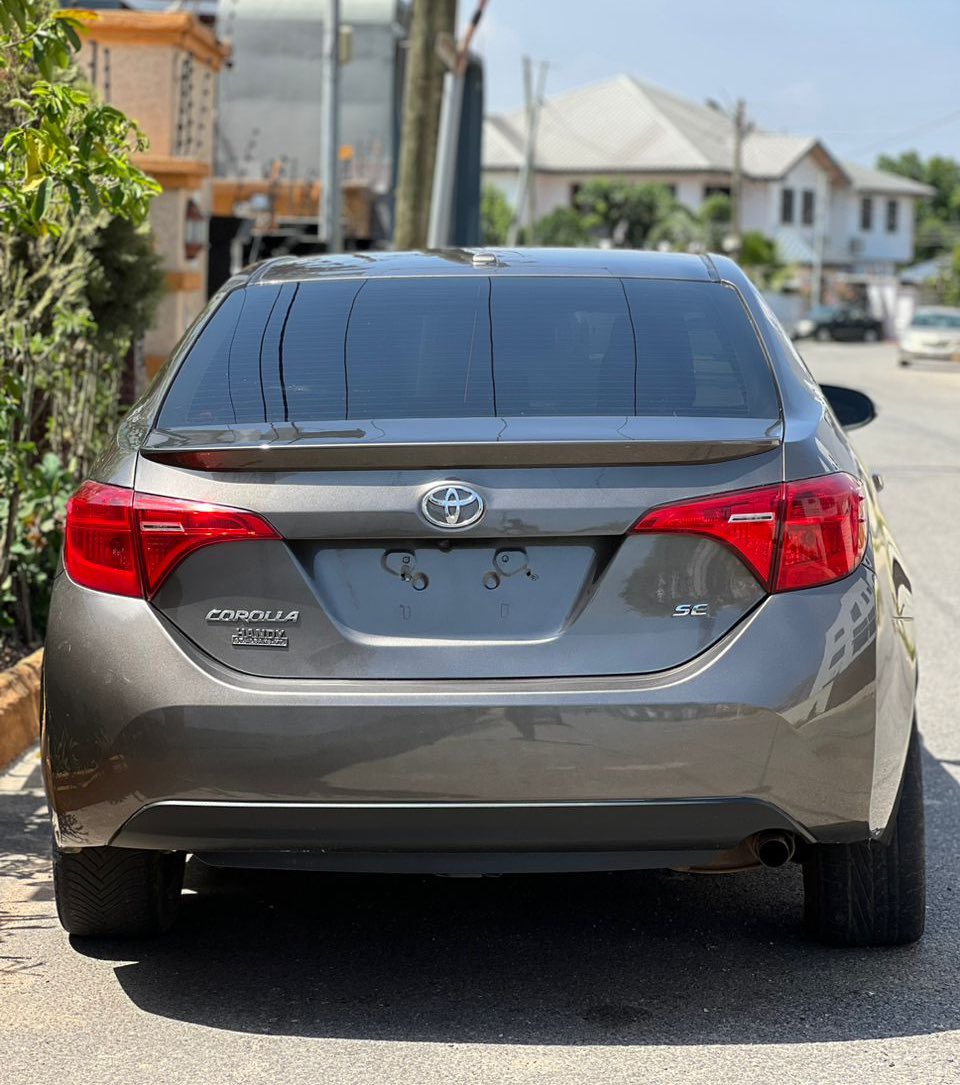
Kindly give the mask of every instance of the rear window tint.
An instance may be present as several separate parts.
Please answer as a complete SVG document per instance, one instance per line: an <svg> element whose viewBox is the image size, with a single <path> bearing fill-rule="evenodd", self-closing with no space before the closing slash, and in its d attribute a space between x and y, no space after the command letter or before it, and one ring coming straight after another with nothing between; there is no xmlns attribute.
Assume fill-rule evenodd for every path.
<svg viewBox="0 0 960 1085"><path fill-rule="evenodd" d="M357 293L347 335L345 372L348 400L348 418L407 417L482 417L491 415L494 396L490 360L489 281L485 278L440 279L370 279Z"/></svg>
<svg viewBox="0 0 960 1085"><path fill-rule="evenodd" d="M754 329L736 292L716 283L605 278L470 277L349 280L253 286L229 295L205 326L175 378L159 418L163 427L266 422L393 418L646 415L776 417L779 410L772 375Z"/></svg>
<svg viewBox="0 0 960 1085"><path fill-rule="evenodd" d="M541 415L633 415L635 356L630 316L621 282L616 279L516 279L493 281L491 301L493 351L497 413L506 416Z"/></svg>
<svg viewBox="0 0 960 1085"><path fill-rule="evenodd" d="M623 282L633 317L637 344L636 413L640 415L682 415L775 417L778 413L778 404L771 375L754 330L735 291L712 284L627 280Z"/></svg>

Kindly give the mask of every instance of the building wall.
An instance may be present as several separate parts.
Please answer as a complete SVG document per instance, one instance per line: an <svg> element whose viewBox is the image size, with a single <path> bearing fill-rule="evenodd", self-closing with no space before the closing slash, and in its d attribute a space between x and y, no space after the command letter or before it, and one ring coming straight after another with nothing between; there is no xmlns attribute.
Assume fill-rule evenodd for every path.
<svg viewBox="0 0 960 1085"><path fill-rule="evenodd" d="M851 191L845 194L842 211L848 236L859 240L857 250L852 256L853 265L860 270L892 270L893 264L909 262L913 257L913 201L907 197L876 193ZM870 229L864 230L861 224L861 200L868 197L872 203L872 223ZM887 230L887 201L892 201L896 207L896 230Z"/></svg>
<svg viewBox="0 0 960 1085"><path fill-rule="evenodd" d="M205 219L210 216L217 72L227 54L207 28L188 12L152 13L112 10L100 12L98 19L91 23L78 60L103 101L118 107L138 123L149 140L148 150L135 156L138 165L161 184L164 191L151 202L150 224L167 279L167 293L159 307L154 327L146 334L144 345L146 375L151 375L166 358L203 305L206 297L206 251L189 256L186 249L188 212L191 202Z"/></svg>
<svg viewBox="0 0 960 1085"><path fill-rule="evenodd" d="M788 230L811 253L815 247L817 214L824 215L824 263L886 273L893 269L893 264L910 260L913 252L913 198L873 194L874 210L872 227L868 232L860 228L860 201L863 194L837 182L809 155L797 162L782 179L768 181L744 180L742 218L743 230L756 230L771 238ZM661 183L673 185L678 200L694 212L702 205L707 187L729 185L729 178L719 175L671 173L656 174L636 173L614 175L638 183ZM539 173L536 178L536 214L540 218L559 207L571 207L573 186L585 183L591 177L581 174ZM519 188L518 171L485 169L483 180L501 191L511 206L516 206ZM784 189L794 190L794 211L792 224L782 222L782 194ZM814 192L814 222L803 223L803 191ZM894 199L897 205L897 229L891 232L886 229L886 200Z"/></svg>

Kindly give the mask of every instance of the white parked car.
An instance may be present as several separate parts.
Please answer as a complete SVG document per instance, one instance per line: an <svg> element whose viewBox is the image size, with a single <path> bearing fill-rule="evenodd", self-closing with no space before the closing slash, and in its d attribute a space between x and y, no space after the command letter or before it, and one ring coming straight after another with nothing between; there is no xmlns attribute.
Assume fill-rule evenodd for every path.
<svg viewBox="0 0 960 1085"><path fill-rule="evenodd" d="M916 309L911 325L899 336L900 366L907 366L916 361L937 361L960 362L960 309L945 307L925 307Z"/></svg>

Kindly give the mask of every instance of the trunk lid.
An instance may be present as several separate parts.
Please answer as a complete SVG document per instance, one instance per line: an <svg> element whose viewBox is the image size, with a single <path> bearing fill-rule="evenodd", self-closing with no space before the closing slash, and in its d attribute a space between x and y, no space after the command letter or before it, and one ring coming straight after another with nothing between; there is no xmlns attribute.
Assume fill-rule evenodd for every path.
<svg viewBox="0 0 960 1085"><path fill-rule="evenodd" d="M141 447L135 484L141 492L250 509L270 522L282 538L208 546L183 559L151 601L159 612L211 656L242 672L276 678L411 679L631 674L664 670L684 663L728 632L764 595L759 582L732 550L704 537L630 534L631 525L657 504L781 481L782 426L778 396L764 348L736 290L712 278L705 262L688 259L691 280L627 278L601 271L590 277L489 274L451 257L444 272L423 276L354 276L253 281L220 301L172 380L155 427Z"/></svg>
<svg viewBox="0 0 960 1085"><path fill-rule="evenodd" d="M177 566L151 603L184 634L220 662L245 673L278 678L471 678L648 673L678 666L716 642L763 598L763 589L737 555L707 538L629 534L630 527L650 508L696 495L762 485L780 480L780 454L775 429L741 425L738 439L728 419L711 433L700 421L697 442L652 441L654 463L548 467L458 467L441 475L431 468L314 469L318 446L282 444L283 469L266 469L273 447L232 444L222 467L235 456L236 469L204 470L182 466L197 449L188 442L145 450L137 472L137 490L254 510L275 526L283 540L234 543L202 549ZM480 522L456 532L433 525L422 513L425 494L448 485L473 489L485 503ZM536 456L592 460L598 453L589 443L566 442L567 448L540 448ZM763 448L745 457L726 458L733 447ZM384 448L387 464L395 450Z"/></svg>

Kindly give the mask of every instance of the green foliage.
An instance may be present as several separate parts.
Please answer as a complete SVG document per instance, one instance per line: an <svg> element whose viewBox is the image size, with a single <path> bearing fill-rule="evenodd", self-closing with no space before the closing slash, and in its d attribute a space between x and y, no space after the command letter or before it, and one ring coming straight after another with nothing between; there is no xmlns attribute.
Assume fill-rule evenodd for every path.
<svg viewBox="0 0 960 1085"><path fill-rule="evenodd" d="M950 258L940 275L930 283L927 284L931 291L933 300L940 304L960 307L960 245L956 245L953 250Z"/></svg>
<svg viewBox="0 0 960 1085"><path fill-rule="evenodd" d="M877 168L898 174L932 186L934 190L932 197L918 201L916 211L915 260L924 260L953 249L960 241L960 163L950 157L934 156L924 162L914 150L896 156L882 155L877 159Z"/></svg>
<svg viewBox="0 0 960 1085"><path fill-rule="evenodd" d="M658 184L637 184L623 180L596 179L587 183L577 193L575 208L559 208L539 221L535 230L536 242L552 246L589 244L604 240L623 248L659 248L701 252L720 248L723 240L730 228L730 199L722 194L709 197L695 214L679 202L667 186Z"/></svg>
<svg viewBox="0 0 960 1085"><path fill-rule="evenodd" d="M131 162L130 153L145 148L146 142L138 127L115 107L94 102L89 91L71 83L73 54L81 47L78 32L93 13L52 9L37 0L0 0L0 47L3 51L4 83L16 85L15 93L3 102L3 110L17 122L5 130L0 148L0 224L35 236L60 229L62 212L67 208L77 215L83 206L140 222L146 217L150 199L161 189Z"/></svg>
<svg viewBox="0 0 960 1085"><path fill-rule="evenodd" d="M63 541L63 532L67 500L76 487L76 478L52 452L48 452L30 464L20 484L16 526L11 547L11 561L8 573L0 585L0 629L13 624L13 615L17 616L20 636L28 645L45 626L51 590Z"/></svg>
<svg viewBox="0 0 960 1085"><path fill-rule="evenodd" d="M100 105L80 86L72 62L84 13L56 10L51 0L0 0L0 333L0 632L13 626L26 644L42 634L50 586L58 560L67 497L102 449L119 416L119 387L125 355L151 320L163 281L147 235L132 224L142 220L157 186L130 163L129 153L145 145L136 127L114 108Z"/></svg>
<svg viewBox="0 0 960 1085"><path fill-rule="evenodd" d="M663 218L653 226L647 235L645 247L681 251L704 252L710 247L707 240L708 233L699 217L684 206L675 202L667 211Z"/></svg>
<svg viewBox="0 0 960 1085"><path fill-rule="evenodd" d="M741 240L741 245L739 261L744 267L757 267L770 266L777 263L777 251L775 242L758 231L745 231Z"/></svg>
<svg viewBox="0 0 960 1085"><path fill-rule="evenodd" d="M739 258L739 262L749 277L762 289L779 289L785 281L793 275L793 269L781 261L775 241L758 231L745 231L742 237Z"/></svg>
<svg viewBox="0 0 960 1085"><path fill-rule="evenodd" d="M577 207L583 215L585 229L599 237L609 239L616 248L648 248L648 238L655 226L666 218L678 205L670 190L665 185L649 184L637 184L622 180L597 179L586 183L579 191L576 199Z"/></svg>
<svg viewBox="0 0 960 1085"><path fill-rule="evenodd" d="M156 252L150 231L121 218L111 218L95 235L92 251L94 262L86 290L98 342L106 349L117 346L124 350L152 324L164 289L163 263Z"/></svg>
<svg viewBox="0 0 960 1085"><path fill-rule="evenodd" d="M537 221L534 230L537 243L549 247L579 247L587 243L589 235L582 215L572 208L560 207Z"/></svg>
<svg viewBox="0 0 960 1085"><path fill-rule="evenodd" d="M480 210L482 239L484 244L494 246L505 244L513 217L513 212L503 193L493 185L485 184L482 189Z"/></svg>

